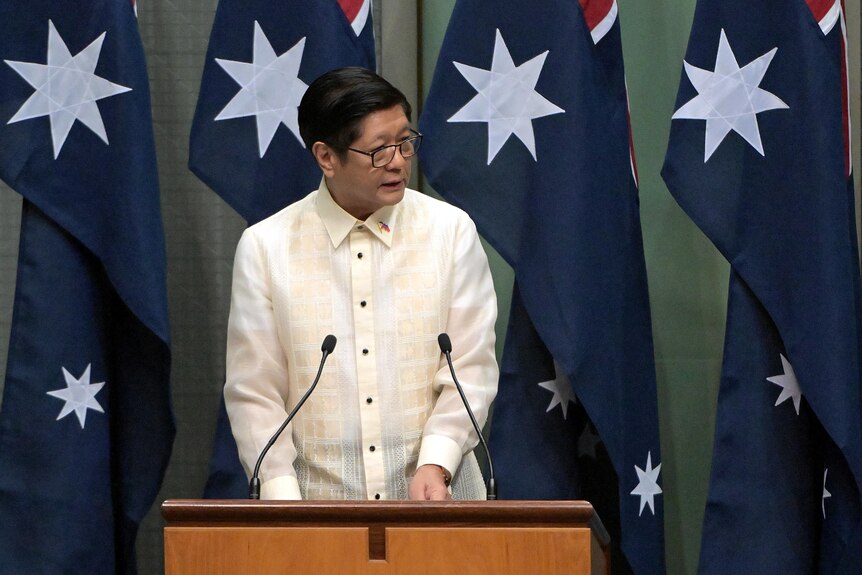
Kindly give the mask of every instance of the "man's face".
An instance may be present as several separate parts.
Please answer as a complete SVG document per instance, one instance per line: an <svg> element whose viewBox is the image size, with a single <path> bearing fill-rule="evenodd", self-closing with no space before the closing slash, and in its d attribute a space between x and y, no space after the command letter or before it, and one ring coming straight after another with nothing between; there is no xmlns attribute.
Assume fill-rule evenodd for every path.
<svg viewBox="0 0 862 575"><path fill-rule="evenodd" d="M411 158L405 159L397 149L391 162L380 168L373 167L371 157L348 150L342 161L331 149L322 157L316 148L315 153L322 168L330 191L335 201L346 211L358 219L363 220L383 206L394 205L401 201L411 173ZM370 153L382 146L397 144L411 136L409 122L400 104L391 108L371 113L360 122L360 136L349 147Z"/></svg>

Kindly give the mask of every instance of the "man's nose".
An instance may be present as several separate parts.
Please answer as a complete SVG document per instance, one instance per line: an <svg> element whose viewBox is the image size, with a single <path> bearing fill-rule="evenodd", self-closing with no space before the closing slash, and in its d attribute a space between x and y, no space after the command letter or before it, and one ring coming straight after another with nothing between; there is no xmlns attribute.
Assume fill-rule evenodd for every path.
<svg viewBox="0 0 862 575"><path fill-rule="evenodd" d="M410 158L404 158L401 152L399 147L396 151L392 160L386 167L392 170L399 170L403 169L406 164L410 162Z"/></svg>

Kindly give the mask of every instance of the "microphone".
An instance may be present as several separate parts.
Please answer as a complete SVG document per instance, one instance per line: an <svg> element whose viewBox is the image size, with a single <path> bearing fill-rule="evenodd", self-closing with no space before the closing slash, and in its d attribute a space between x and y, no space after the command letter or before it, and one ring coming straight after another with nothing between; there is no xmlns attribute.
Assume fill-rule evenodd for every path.
<svg viewBox="0 0 862 575"><path fill-rule="evenodd" d="M496 484L490 452L480 427L470 407L462 387L457 378L454 369L451 358L452 345L449 337L445 332L438 335L438 344L447 361L453 380L472 423L473 426L477 433L486 455L489 471L489 477L486 484L487 500L497 500L497 495Z"/></svg>
<svg viewBox="0 0 862 575"><path fill-rule="evenodd" d="M276 431L262 450L257 460L252 477L249 484L249 499L254 500L260 499L260 490L261 484L259 476L260 467L265 456L275 442L313 391L318 383L327 357L333 352L337 342L336 336L330 334L325 337L321 347L322 357L320 362L318 371L311 385L290 413L282 424Z"/></svg>

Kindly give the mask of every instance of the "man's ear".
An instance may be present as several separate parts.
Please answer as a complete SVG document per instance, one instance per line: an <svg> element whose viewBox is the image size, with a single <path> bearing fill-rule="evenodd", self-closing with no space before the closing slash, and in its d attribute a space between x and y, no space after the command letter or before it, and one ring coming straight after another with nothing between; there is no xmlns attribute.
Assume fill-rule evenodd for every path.
<svg viewBox="0 0 862 575"><path fill-rule="evenodd" d="M334 165L338 160L335 151L329 146L323 142L317 141L312 146L312 152L319 166L326 177L333 177L335 170Z"/></svg>

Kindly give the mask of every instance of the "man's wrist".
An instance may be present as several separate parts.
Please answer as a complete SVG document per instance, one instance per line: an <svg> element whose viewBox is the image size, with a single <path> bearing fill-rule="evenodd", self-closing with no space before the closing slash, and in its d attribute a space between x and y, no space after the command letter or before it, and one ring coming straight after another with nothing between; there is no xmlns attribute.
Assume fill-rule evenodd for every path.
<svg viewBox="0 0 862 575"><path fill-rule="evenodd" d="M446 487L449 487L452 479L451 474L443 466L436 464L427 464L439 469Z"/></svg>

